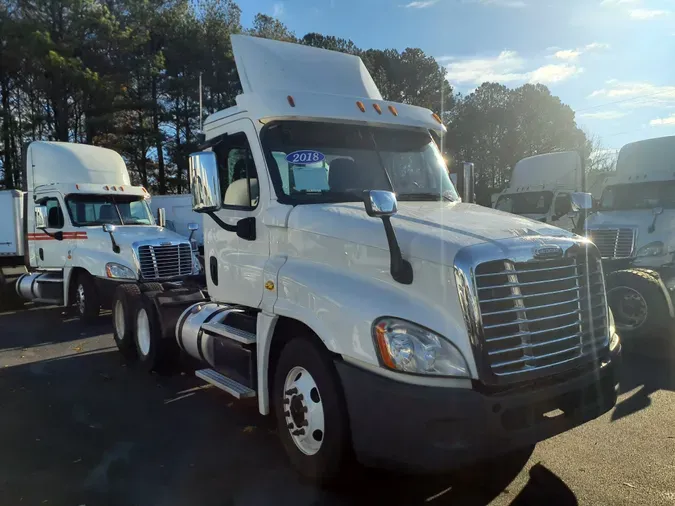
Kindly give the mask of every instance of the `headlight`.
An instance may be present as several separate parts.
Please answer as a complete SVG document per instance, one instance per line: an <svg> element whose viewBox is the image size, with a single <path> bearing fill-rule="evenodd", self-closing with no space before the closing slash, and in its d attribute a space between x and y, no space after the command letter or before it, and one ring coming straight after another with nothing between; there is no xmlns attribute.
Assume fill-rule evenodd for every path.
<svg viewBox="0 0 675 506"><path fill-rule="evenodd" d="M613 314L610 308L608 308L609 318L609 336L610 342L609 346L610 350L614 350L618 345L620 341L617 332L616 334L616 329Z"/></svg>
<svg viewBox="0 0 675 506"><path fill-rule="evenodd" d="M465 359L457 348L444 338L420 326L401 319L387 317L377 320L373 327L373 334L380 357L384 365L390 369L408 373L443 376L468 377L469 373Z"/></svg>
<svg viewBox="0 0 675 506"><path fill-rule="evenodd" d="M136 272L129 268L123 265L115 263L108 263L105 267L106 273L109 278L122 279L137 279Z"/></svg>
<svg viewBox="0 0 675 506"><path fill-rule="evenodd" d="M664 243L660 241L655 241L644 246L638 250L637 255L639 257L660 256L664 254Z"/></svg>

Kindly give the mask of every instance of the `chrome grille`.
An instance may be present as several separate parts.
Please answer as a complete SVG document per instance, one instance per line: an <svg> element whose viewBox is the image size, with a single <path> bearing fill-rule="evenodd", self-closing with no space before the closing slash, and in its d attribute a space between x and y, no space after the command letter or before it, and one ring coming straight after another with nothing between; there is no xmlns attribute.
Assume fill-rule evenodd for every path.
<svg viewBox="0 0 675 506"><path fill-rule="evenodd" d="M483 333L486 362L495 376L516 380L519 374L537 370L546 370L596 354L608 345L607 313L601 265L598 258L569 257L562 259L530 262L492 261L478 265L475 272Z"/></svg>
<svg viewBox="0 0 675 506"><path fill-rule="evenodd" d="M634 253L635 235L635 230L631 228L622 228L620 229L601 229L589 230L589 234L590 238L598 248L603 258L625 258L632 257Z"/></svg>
<svg viewBox="0 0 675 506"><path fill-rule="evenodd" d="M191 274L192 272L192 257L191 246L185 242L181 244L159 245L142 245L138 247L138 256L141 272L143 279L168 279Z"/></svg>

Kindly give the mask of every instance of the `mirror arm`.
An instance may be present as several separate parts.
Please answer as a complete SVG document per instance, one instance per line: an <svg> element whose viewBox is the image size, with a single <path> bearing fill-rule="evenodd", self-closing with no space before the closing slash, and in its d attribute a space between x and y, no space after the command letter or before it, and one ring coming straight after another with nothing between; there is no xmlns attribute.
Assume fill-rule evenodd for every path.
<svg viewBox="0 0 675 506"><path fill-rule="evenodd" d="M119 246L116 242L112 232L109 232L110 237L112 245L112 249L114 253L119 254L121 250Z"/></svg>
<svg viewBox="0 0 675 506"><path fill-rule="evenodd" d="M218 226L229 232L235 232L240 237L246 240L252 241L256 240L255 218L251 217L239 220L236 225L230 225L226 223L215 214L215 212L206 212L206 214L211 217Z"/></svg>
<svg viewBox="0 0 675 506"><path fill-rule="evenodd" d="M648 233L650 233L650 234L655 232L656 223L659 215L657 214L655 214L653 218L653 219L652 223L648 229Z"/></svg>
<svg viewBox="0 0 675 506"><path fill-rule="evenodd" d="M235 225L230 225L226 223L215 214L215 212L206 212L207 215L212 218L215 223L223 229L229 232L236 232L237 230L237 226Z"/></svg>
<svg viewBox="0 0 675 506"><path fill-rule="evenodd" d="M411 264L401 256L402 254L389 216L382 216L381 218L384 226L390 253L390 272L395 281L408 285L412 283L413 279L413 270Z"/></svg>
<svg viewBox="0 0 675 506"><path fill-rule="evenodd" d="M62 241L63 239L63 233L62 231L58 231L52 234L45 229L48 227L43 227L45 228L40 228L44 233L50 237L56 239L54 240Z"/></svg>

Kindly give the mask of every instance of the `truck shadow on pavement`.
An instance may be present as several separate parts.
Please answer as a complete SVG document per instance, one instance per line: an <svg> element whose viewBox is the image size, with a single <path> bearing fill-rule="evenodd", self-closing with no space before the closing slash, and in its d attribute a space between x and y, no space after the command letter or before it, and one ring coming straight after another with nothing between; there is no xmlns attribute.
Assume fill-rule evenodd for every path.
<svg viewBox="0 0 675 506"><path fill-rule="evenodd" d="M634 392L629 396L619 400L611 416L611 420L615 421L633 414L647 408L652 404L651 395L658 391L663 390L675 391L675 356L672 352L671 341L650 343L650 349L632 350L623 353L623 361L621 369L620 395Z"/></svg>
<svg viewBox="0 0 675 506"><path fill-rule="evenodd" d="M358 469L359 479L335 490L322 490L301 480L289 466L281 448L271 418L258 415L256 403L237 402L186 373L166 376L145 373L125 363L118 353L108 348L73 354L68 340L63 344L43 347L44 356L30 363L7 366L0 370L0 449L0 504L88 504L175 506L182 505L270 505L422 504L485 505L502 494L502 503L517 506L548 504L566 506L576 504L573 493L554 475L539 464L532 467L528 484L518 495L507 488L528 461L531 452L525 452L496 467L477 466L448 475L432 477L404 476L375 470ZM46 316L47 321L57 321L56 316ZM82 330L77 323L71 330Z"/></svg>
<svg viewBox="0 0 675 506"><path fill-rule="evenodd" d="M76 318L68 314L65 308L27 305L24 310L0 313L0 351L9 351L13 349L21 349L68 341L75 341L110 332L110 314L100 316L98 321L93 325L85 326Z"/></svg>

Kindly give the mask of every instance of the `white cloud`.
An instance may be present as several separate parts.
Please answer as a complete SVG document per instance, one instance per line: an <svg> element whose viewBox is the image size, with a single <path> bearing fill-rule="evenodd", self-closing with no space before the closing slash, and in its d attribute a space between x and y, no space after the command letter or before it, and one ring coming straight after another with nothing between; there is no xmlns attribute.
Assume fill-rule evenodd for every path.
<svg viewBox="0 0 675 506"><path fill-rule="evenodd" d="M670 108L675 106L675 86L660 86L645 82L624 82L613 79L606 82L606 87L592 92L587 98L604 98L616 103L619 107L632 109L639 108L657 107L662 108Z"/></svg>
<svg viewBox="0 0 675 506"><path fill-rule="evenodd" d="M553 56L558 59L567 60L576 60L582 54L582 50L560 50L555 52Z"/></svg>
<svg viewBox="0 0 675 506"><path fill-rule="evenodd" d="M278 17L284 16L283 15L285 11L285 7L283 2L278 2L273 4L273 11L272 16L275 18L280 18Z"/></svg>
<svg viewBox="0 0 675 506"><path fill-rule="evenodd" d="M631 4L638 3L642 0L603 0L600 5L610 5L627 4Z"/></svg>
<svg viewBox="0 0 675 506"><path fill-rule="evenodd" d="M418 8L416 9L426 8L431 6L435 4L439 0L423 0L421 1L413 1L409 3L404 6L406 8Z"/></svg>
<svg viewBox="0 0 675 506"><path fill-rule="evenodd" d="M634 9L630 11L630 17L634 19L641 20L649 20L661 17L667 16L671 13L669 11L653 9Z"/></svg>
<svg viewBox="0 0 675 506"><path fill-rule="evenodd" d="M559 49L552 54L551 57L562 60L569 61L575 61L583 54L587 52L592 51L604 49L609 49L609 44L597 42L594 42L580 48L570 49Z"/></svg>
<svg viewBox="0 0 675 506"><path fill-rule="evenodd" d="M529 82L547 84L556 83L568 79L573 76L583 72L583 68L567 64L551 64L543 66L528 73L529 78Z"/></svg>
<svg viewBox="0 0 675 506"><path fill-rule="evenodd" d="M464 0L464 3L479 3L485 5L493 5L502 7L513 8L523 8L527 5L525 1L521 0Z"/></svg>
<svg viewBox="0 0 675 506"><path fill-rule="evenodd" d="M671 114L670 116L664 118L660 118L654 119L649 122L650 126L675 126L675 114Z"/></svg>
<svg viewBox="0 0 675 506"><path fill-rule="evenodd" d="M549 64L527 71L527 62L516 51L502 51L497 57L460 60L450 57L440 57L440 61L451 61L446 65L447 73L447 79L451 82L459 84L481 84L487 81L493 81L503 83L522 81L526 82L547 84L560 82L582 72L584 70L576 65L566 64Z"/></svg>
<svg viewBox="0 0 675 506"><path fill-rule="evenodd" d="M583 113L578 115L580 118L584 118L600 120L609 120L618 119L624 117L629 113L618 111L603 111L601 112Z"/></svg>

